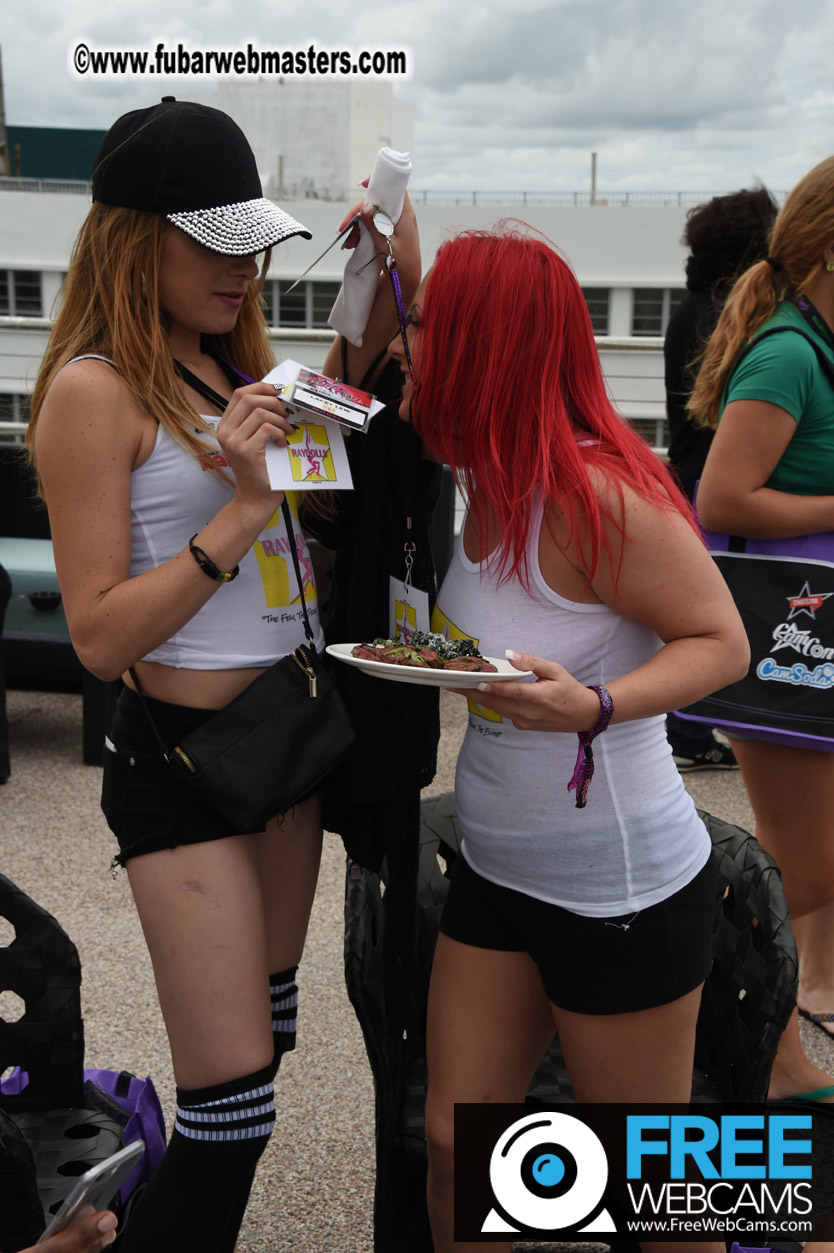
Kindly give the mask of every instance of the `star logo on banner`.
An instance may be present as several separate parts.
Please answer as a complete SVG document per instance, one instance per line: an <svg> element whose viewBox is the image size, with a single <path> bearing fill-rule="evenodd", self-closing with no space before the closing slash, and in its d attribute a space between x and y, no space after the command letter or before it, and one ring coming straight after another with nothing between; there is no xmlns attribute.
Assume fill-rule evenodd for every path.
<svg viewBox="0 0 834 1253"><path fill-rule="evenodd" d="M816 611L820 609L824 601L834 593L811 593L808 580L806 581L798 596L787 598L790 609L788 621L802 613L806 613L815 621Z"/></svg>

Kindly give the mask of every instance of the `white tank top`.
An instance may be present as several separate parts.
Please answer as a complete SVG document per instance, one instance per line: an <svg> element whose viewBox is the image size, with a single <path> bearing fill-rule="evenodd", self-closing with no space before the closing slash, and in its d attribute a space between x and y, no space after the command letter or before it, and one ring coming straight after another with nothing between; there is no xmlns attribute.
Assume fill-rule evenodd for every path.
<svg viewBox="0 0 834 1253"><path fill-rule="evenodd" d="M589 917L610 917L637 911L666 899L692 879L710 857L711 842L673 762L662 716L615 724L593 742L595 770L585 809L575 808L575 793L566 791L576 763L578 740L576 734L520 731L488 708L470 700L468 726L458 761L455 786L463 852L471 866L486 879ZM569 602L547 586L539 566L538 551L541 508L532 523L528 555L532 596L515 579L499 587L493 574L466 558L462 538L439 594L432 629L474 638L483 654L503 657L507 648L557 660L583 685L607 684L648 660L663 644L651 629L619 615L606 605Z"/></svg>
<svg viewBox="0 0 834 1253"><path fill-rule="evenodd" d="M178 668L211 670L268 666L306 640L299 593L280 507L239 564L238 578L219 587L212 597L177 633L142 659ZM217 443L203 435L231 482L222 481L186 451L159 424L154 449L146 462L131 473L131 578L171 560L233 496L234 476ZM297 550L308 612L319 652L325 646L320 625L312 562L297 519L296 503L292 494L287 496L293 516ZM205 421L216 429L220 416L205 416Z"/></svg>

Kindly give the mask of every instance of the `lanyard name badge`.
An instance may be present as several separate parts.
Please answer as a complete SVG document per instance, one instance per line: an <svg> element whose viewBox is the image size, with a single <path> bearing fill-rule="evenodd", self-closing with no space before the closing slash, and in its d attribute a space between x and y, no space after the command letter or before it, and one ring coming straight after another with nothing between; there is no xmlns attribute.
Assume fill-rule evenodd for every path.
<svg viewBox="0 0 834 1253"><path fill-rule="evenodd" d="M389 577L389 636L399 642L411 644L415 632L430 632L430 606L428 593L415 587L412 582L413 556L416 546L412 538L412 519L409 512L407 519L407 538L404 546L405 556L405 574L402 580ZM395 230L391 217L383 210L378 207L373 217L374 226L386 239L388 250L386 265L393 290L407 367L413 381L414 376L407 336L407 321L396 263L391 245L391 236Z"/></svg>
<svg viewBox="0 0 834 1253"><path fill-rule="evenodd" d="M389 577L389 637L407 644L411 642L414 634L419 631L426 632L430 631L430 610L429 595L412 584L413 557L416 547L412 537L412 519L410 507L406 522L408 536L404 545L405 559L404 579ZM392 286L407 367L413 381L414 375L407 335L408 324L397 266L391 242L396 225L390 215L376 205L372 223L386 241L388 253L377 254L357 270L358 275L382 255ZM359 219L357 215L345 228L333 243L347 234Z"/></svg>
<svg viewBox="0 0 834 1253"><path fill-rule="evenodd" d="M415 631L430 632L430 613L428 593L415 587L411 581L414 544L406 541L405 576L402 581L391 576L389 580L389 638L407 644L411 644Z"/></svg>

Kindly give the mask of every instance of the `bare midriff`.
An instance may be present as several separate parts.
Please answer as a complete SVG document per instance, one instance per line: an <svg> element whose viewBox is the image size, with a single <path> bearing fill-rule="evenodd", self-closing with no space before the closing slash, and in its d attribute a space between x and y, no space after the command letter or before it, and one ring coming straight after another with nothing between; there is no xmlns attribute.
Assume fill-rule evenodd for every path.
<svg viewBox="0 0 834 1253"><path fill-rule="evenodd" d="M205 670L176 668L158 663L141 661L136 663L135 668L144 696L174 704L205 709L222 709L264 671L264 667L239 668L224 670ZM125 673L124 680L129 687L135 687L129 675Z"/></svg>

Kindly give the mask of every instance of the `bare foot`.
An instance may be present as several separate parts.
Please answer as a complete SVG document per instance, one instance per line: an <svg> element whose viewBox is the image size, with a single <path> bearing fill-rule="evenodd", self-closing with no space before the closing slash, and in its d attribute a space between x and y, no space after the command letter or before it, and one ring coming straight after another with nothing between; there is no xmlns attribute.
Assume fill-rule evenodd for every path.
<svg viewBox="0 0 834 1253"><path fill-rule="evenodd" d="M797 996L797 1002L800 1014L805 1018L814 1022L825 1034L834 1040L834 988L825 983L814 981L802 971Z"/></svg>
<svg viewBox="0 0 834 1253"><path fill-rule="evenodd" d="M811 998L803 997L803 1003L799 1008L799 1012L802 1017L811 1022L833 1041L834 1039L834 1012L822 1010L812 1010L805 1007L814 1003ZM834 1004L834 1000L829 999L828 1004Z"/></svg>

